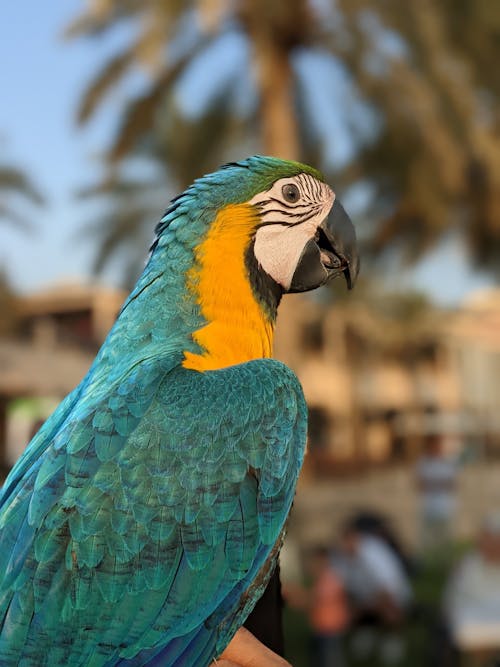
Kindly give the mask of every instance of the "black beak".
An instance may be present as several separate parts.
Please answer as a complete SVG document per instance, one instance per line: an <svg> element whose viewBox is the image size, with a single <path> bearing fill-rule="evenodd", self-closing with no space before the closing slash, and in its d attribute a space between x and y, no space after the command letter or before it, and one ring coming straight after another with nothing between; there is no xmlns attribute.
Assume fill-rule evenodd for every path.
<svg viewBox="0 0 500 667"><path fill-rule="evenodd" d="M336 198L328 216L318 228L315 238L311 239L305 246L293 276L288 292L301 292L313 289L328 282L342 273L350 290L354 286L359 270L359 260L355 230L352 222L339 201Z"/></svg>
<svg viewBox="0 0 500 667"><path fill-rule="evenodd" d="M356 281L359 271L359 259L355 229L353 224L340 202L336 198L326 221L321 226L321 228L332 245L334 253L338 256L344 266L343 272L348 288L352 289Z"/></svg>

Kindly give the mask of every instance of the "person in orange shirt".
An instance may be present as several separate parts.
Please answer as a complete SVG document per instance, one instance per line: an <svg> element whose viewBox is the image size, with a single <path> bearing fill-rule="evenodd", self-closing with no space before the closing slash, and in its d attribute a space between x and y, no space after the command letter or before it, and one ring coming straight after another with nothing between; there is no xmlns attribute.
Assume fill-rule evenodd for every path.
<svg viewBox="0 0 500 667"><path fill-rule="evenodd" d="M284 587L284 595L290 606L307 611L311 630L311 667L344 667L345 663L343 656L342 643L342 637L349 624L349 608L342 582L332 565L330 550L324 546L317 546L310 552L308 562L308 570L312 580L312 588L306 589L300 585L290 584Z"/></svg>
<svg viewBox="0 0 500 667"><path fill-rule="evenodd" d="M348 604L342 582L332 566L328 547L318 547L313 550L311 566L313 577L313 584L310 597L309 616L312 633L312 660L311 664L315 667L342 667L345 663L343 658L342 643L342 636L349 623L349 615Z"/></svg>

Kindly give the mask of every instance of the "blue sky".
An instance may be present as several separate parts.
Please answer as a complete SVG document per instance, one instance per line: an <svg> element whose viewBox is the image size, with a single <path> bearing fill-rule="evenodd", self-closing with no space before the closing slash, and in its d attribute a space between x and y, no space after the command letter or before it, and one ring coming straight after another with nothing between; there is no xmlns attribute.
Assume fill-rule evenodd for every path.
<svg viewBox="0 0 500 667"><path fill-rule="evenodd" d="M29 209L36 231L28 235L0 224L0 265L6 267L14 287L22 291L32 291L67 278L89 279L92 247L76 237L78 228L86 219L85 211L74 195L78 188L97 180L99 155L111 137L117 106L122 100L120 92L108 103L89 126L82 129L77 128L74 119L79 96L86 83L106 56L115 51L126 35L118 31L109 40L86 40L63 41L62 29L82 10L82 0L53 0L43 3L19 0L14 3L3 2L0 14L0 157L26 170L48 200L43 209ZM466 253L455 238L444 247L433 253L413 271L405 276L388 274L389 283L406 284L427 290L441 303L458 302L469 292L488 283L488 279L467 270ZM179 91L186 100L196 87L186 85ZM106 277L113 282L116 278L112 270ZM336 147L344 145L337 138ZM192 107L198 106L193 98Z"/></svg>
<svg viewBox="0 0 500 667"><path fill-rule="evenodd" d="M0 12L0 150L9 162L26 170L47 200L47 205L39 209L30 207L27 212L33 217L35 233L27 235L4 225L0 226L0 261L7 269L14 286L24 291L36 289L66 277L83 277L88 275L92 247L75 239L76 230L83 220L81 206L73 195L78 188L96 180L98 154L108 140L112 126L112 108L105 109L96 122L83 130L78 129L74 121L76 105L83 85L105 55L116 47L116 43L65 41L62 36L63 27L82 9L79 0L52 0L46 3L34 3L27 0L19 0L15 3L4 3Z"/></svg>

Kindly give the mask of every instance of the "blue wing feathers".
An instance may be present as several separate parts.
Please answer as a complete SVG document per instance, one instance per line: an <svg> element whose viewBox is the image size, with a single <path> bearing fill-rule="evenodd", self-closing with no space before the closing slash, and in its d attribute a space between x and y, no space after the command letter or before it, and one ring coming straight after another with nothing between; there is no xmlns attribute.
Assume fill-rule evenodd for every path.
<svg viewBox="0 0 500 667"><path fill-rule="evenodd" d="M273 558L272 550L279 537L292 500L305 442L305 408L298 381L279 361L259 360L231 368L201 374L149 358L126 372L117 372L102 385L98 368L65 400L36 437L7 480L0 513L0 572L5 572L0 587L0 663L8 665L125 665L209 665L259 597L245 594L258 574L263 587Z"/></svg>

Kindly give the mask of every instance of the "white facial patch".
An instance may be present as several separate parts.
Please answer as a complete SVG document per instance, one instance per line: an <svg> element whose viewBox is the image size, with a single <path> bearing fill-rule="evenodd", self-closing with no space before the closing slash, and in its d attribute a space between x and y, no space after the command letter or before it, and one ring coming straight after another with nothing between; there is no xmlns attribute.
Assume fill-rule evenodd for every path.
<svg viewBox="0 0 500 667"><path fill-rule="evenodd" d="M255 196L249 203L258 208L261 225L256 232L254 248L255 257L264 271L286 290L290 288L292 279L305 246L310 239L315 237L318 226L324 221L334 203L335 195L329 186L310 175L302 173L297 176L276 181L270 189ZM284 186L295 185L298 191L296 202L285 199L286 190Z"/></svg>

